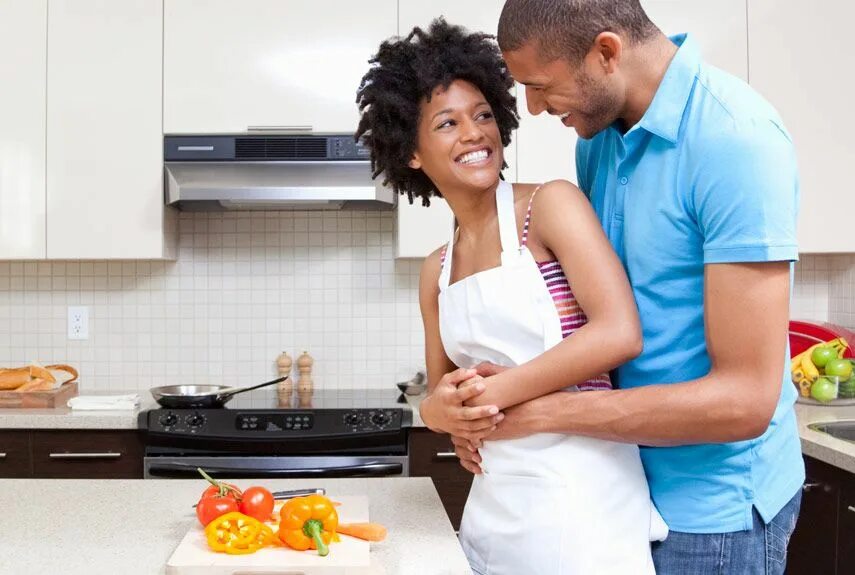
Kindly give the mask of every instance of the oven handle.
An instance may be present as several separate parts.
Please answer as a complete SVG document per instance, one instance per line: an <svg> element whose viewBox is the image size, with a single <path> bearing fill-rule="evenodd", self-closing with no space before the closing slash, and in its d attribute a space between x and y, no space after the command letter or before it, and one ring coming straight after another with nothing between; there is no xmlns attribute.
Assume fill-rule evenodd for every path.
<svg viewBox="0 0 855 575"><path fill-rule="evenodd" d="M350 466L310 468L256 469L243 467L239 468L205 466L206 473L231 478L280 478L303 477L362 477L399 475L403 474L403 465L399 463L387 463L377 462ZM151 465L148 469L148 474L153 477L169 478L198 477L197 466L177 463L160 463Z"/></svg>

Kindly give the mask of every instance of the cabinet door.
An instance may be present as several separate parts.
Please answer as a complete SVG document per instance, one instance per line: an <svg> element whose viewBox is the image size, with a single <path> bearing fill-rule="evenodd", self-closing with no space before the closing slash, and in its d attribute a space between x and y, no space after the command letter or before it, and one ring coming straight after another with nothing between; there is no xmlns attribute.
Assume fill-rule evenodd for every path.
<svg viewBox="0 0 855 575"><path fill-rule="evenodd" d="M432 198L430 207L425 208L418 202L411 205L404 196L399 198L397 218L397 258L423 258L449 240L453 224L453 215L445 200ZM460 25L471 31L485 32L495 36L504 0L478 0L463 2L456 0L438 0L430 2L419 2L412 0L400 0L398 31L400 35L406 35L416 26L426 29L434 18L442 16L451 24ZM508 166L503 173L505 178L511 182L517 181L517 169L516 134L505 152L505 158Z"/></svg>
<svg viewBox="0 0 855 575"><path fill-rule="evenodd" d="M707 0L642 0L642 4L652 20L664 33L671 35L687 32L693 36L700 46L705 61L744 79L748 78L746 0L718 0L714 3ZM523 86L518 86L521 126L518 132L518 175L521 182L542 182L560 178L576 182L575 149L577 138L575 130L563 126L558 119L543 113L538 116L531 116L527 111Z"/></svg>
<svg viewBox="0 0 855 575"><path fill-rule="evenodd" d="M57 259L159 258L164 256L165 213L162 183L162 0L51 0L48 23L47 182L47 258Z"/></svg>
<svg viewBox="0 0 855 575"><path fill-rule="evenodd" d="M72 431L33 431L33 477L41 478L143 478L143 465L144 449L142 439L137 431L91 431L76 430Z"/></svg>
<svg viewBox="0 0 855 575"><path fill-rule="evenodd" d="M354 132L359 118L354 98L360 81L368 67L368 60L382 41L396 33L396 0L365 0L361 2L341 2L337 0L247 0L165 0L164 128L167 133L231 133L270 129L279 131Z"/></svg>
<svg viewBox="0 0 855 575"><path fill-rule="evenodd" d="M855 475L842 471L838 472L843 476L841 483L840 512L838 527L838 554L837 573L841 574L850 573L855 573Z"/></svg>
<svg viewBox="0 0 855 575"><path fill-rule="evenodd" d="M461 467L454 452L454 448L448 435L435 433L427 429L412 429L409 435L410 476L430 476L433 481L444 507L455 530L459 530L464 507L472 483L473 475Z"/></svg>
<svg viewBox="0 0 855 575"><path fill-rule="evenodd" d="M0 432L0 478L19 478L32 477L32 462L30 448L30 431L5 430Z"/></svg>
<svg viewBox="0 0 855 575"><path fill-rule="evenodd" d="M839 470L811 458L805 457L806 479L804 485L800 512L795 530L789 542L787 558L787 574L794 575L834 574L837 549L837 528L840 491L838 476Z"/></svg>
<svg viewBox="0 0 855 575"><path fill-rule="evenodd" d="M0 259L44 259L46 254L45 241L45 113L47 26L47 0L5 0L0 3L0 55L0 76L2 83L0 90L0 189Z"/></svg>
<svg viewBox="0 0 855 575"><path fill-rule="evenodd" d="M776 107L793 138L798 156L801 186L801 204L798 230L800 252L855 252L855 237L851 232L851 214L855 205L845 174L855 155L855 142L850 135L855 129L855 119L849 111L855 83L850 66L836 56L850 53L850 27L855 15L855 3L839 0L823 0L809 4L768 0L749 0L749 47L750 83Z"/></svg>

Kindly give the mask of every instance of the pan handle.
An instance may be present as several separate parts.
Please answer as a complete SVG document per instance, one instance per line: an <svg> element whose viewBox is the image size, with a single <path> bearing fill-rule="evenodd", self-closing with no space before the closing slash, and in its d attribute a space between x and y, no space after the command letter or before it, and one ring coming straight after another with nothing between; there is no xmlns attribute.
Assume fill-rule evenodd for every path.
<svg viewBox="0 0 855 575"><path fill-rule="evenodd" d="M217 401L224 402L237 394L280 383L288 379L288 376L283 376L274 380L248 387L246 387L228 391L217 395Z"/></svg>

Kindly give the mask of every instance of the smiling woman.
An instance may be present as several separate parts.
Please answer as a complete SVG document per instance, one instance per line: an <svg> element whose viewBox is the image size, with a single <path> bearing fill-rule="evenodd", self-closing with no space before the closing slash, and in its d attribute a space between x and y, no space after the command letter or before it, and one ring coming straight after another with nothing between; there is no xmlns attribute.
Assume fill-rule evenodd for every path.
<svg viewBox="0 0 855 575"><path fill-rule="evenodd" d="M455 444L480 454L466 468L476 472L461 524L460 539L474 573L652 574L649 540L662 538L668 530L651 504L637 446L596 439L539 433L520 438L492 437L505 410L559 391L610 393L609 370L641 352L640 326L627 278L588 201L574 185L562 180L539 184L511 184L501 179L505 147L517 122L511 79L492 37L451 26L440 18L426 32L417 28L406 37L384 41L359 89L358 100L362 116L357 135L370 149L375 177L381 174L396 191L427 203L433 195L444 197L459 224L449 241L426 258L421 271L420 304L425 331L428 391L419 411L428 428L452 434ZM480 375L472 367L494 364ZM597 497L585 487L597 485Z"/></svg>

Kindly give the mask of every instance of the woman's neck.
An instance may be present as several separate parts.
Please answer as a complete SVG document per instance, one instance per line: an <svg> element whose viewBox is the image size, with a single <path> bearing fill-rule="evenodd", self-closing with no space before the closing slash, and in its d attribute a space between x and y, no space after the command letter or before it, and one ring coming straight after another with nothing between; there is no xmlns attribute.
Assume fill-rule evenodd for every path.
<svg viewBox="0 0 855 575"><path fill-rule="evenodd" d="M460 232L458 240L463 239L468 241L477 240L486 232L492 231L497 221L496 195L499 181L495 184L483 190L477 191L471 189L461 190L447 190L442 192L443 196L448 203L456 219Z"/></svg>

